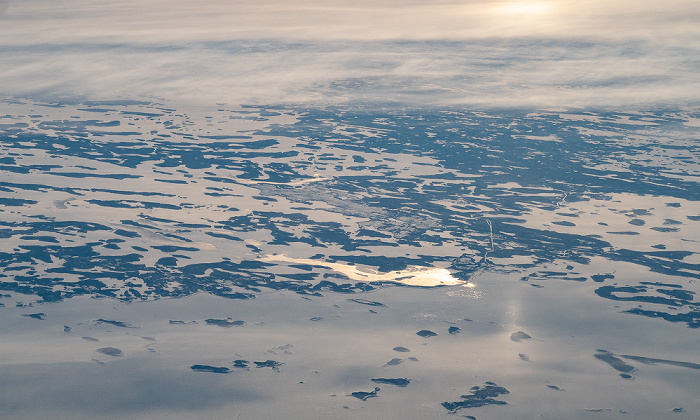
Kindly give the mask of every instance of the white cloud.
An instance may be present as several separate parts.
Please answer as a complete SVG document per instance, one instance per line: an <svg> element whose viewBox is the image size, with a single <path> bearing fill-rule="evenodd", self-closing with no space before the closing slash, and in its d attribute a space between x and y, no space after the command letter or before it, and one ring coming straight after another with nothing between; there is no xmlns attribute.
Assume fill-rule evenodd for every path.
<svg viewBox="0 0 700 420"><path fill-rule="evenodd" d="M336 1L235 1L213 0L194 2L107 0L88 2L71 0L45 1L11 2L0 20L0 80L5 94L105 98L138 96L199 102L286 102L399 101L415 103L460 103L484 106L530 105L537 106L605 106L683 103L695 101L692 92L700 91L700 79L697 75L700 39L700 6L677 0L664 2L492 1L399 2L379 1L344 2Z"/></svg>

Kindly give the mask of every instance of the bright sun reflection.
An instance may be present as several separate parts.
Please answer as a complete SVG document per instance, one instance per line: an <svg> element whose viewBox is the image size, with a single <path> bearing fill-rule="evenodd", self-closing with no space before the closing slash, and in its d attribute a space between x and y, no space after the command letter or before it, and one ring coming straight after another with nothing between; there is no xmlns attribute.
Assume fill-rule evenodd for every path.
<svg viewBox="0 0 700 420"><path fill-rule="evenodd" d="M315 266L322 266L344 274L349 278L355 281L378 282L393 282L413 286L430 287L452 285L463 285L465 282L452 276L449 270L444 268L432 267L410 267L404 270L398 270L385 273L381 273L374 271L366 271L351 265L314 259L293 258L282 255L275 254L262 257L261 260L266 261L275 261L290 262Z"/></svg>

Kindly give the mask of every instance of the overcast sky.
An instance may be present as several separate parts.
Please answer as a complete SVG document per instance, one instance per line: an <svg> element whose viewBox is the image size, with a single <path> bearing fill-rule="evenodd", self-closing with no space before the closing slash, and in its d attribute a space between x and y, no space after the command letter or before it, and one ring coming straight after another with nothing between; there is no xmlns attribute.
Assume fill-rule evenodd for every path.
<svg viewBox="0 0 700 420"><path fill-rule="evenodd" d="M203 103L284 103L329 104L349 102L405 102L419 105L462 104L484 107L499 106L572 107L580 106L643 107L697 103L700 86L700 2L685 0L501 1L478 0L429 2L404 0L342 1L201 0L196 2L165 0L0 0L0 94L50 99L157 99Z"/></svg>

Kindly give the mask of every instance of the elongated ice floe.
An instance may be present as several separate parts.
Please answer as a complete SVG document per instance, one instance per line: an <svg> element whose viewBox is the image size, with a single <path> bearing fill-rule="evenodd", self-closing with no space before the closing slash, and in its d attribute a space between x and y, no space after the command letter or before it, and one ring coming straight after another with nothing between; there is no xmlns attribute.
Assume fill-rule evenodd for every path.
<svg viewBox="0 0 700 420"><path fill-rule="evenodd" d="M236 181L247 185L262 184L278 185L297 186L303 185L315 182L330 180L332 178L324 177L316 175L312 178L308 178L295 181L285 182L280 182L261 180L250 180L237 178Z"/></svg>
<svg viewBox="0 0 700 420"><path fill-rule="evenodd" d="M374 271L363 271L354 266L340 263L327 262L322 260L314 259L293 258L282 255L268 255L260 259L264 261L293 262L294 263L325 267L343 274L352 280L356 281L373 282L393 282L411 286L415 286L430 287L448 285L462 285L467 283L454 277L453 277L449 270L444 268L413 266L403 270L398 270L385 273L381 273Z"/></svg>

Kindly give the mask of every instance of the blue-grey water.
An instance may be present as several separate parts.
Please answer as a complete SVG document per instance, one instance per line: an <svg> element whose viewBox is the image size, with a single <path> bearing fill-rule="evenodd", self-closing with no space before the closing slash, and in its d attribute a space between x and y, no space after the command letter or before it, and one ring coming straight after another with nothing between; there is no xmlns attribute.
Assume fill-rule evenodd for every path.
<svg viewBox="0 0 700 420"><path fill-rule="evenodd" d="M697 38L676 29L698 17L698 10L641 3L624 22L615 6L578 16L574 3L511 2L364 4L353 9L337 4L216 2L183 8L109 0L99 8L67 0L58 2L0 2L0 190L0 415L12 419L332 418L625 419L698 419L700 379L700 109L697 105ZM656 34L652 37L633 23L643 17ZM625 36L605 28L611 20L628 29Z"/></svg>

